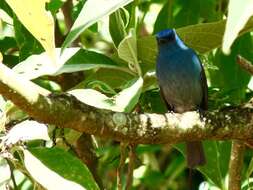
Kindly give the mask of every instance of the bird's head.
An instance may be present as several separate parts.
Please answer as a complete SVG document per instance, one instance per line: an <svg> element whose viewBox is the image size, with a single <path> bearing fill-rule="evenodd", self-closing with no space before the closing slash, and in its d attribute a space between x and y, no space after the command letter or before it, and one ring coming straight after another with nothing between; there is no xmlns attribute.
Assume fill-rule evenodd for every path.
<svg viewBox="0 0 253 190"><path fill-rule="evenodd" d="M163 30L157 33L156 36L157 42L159 46L162 45L169 44L175 42L176 38L176 33L174 29L165 29L167 30Z"/></svg>
<svg viewBox="0 0 253 190"><path fill-rule="evenodd" d="M176 32L175 29L166 29L161 31L156 34L156 38L159 49L171 49L179 47L179 48L186 49L188 48L179 37Z"/></svg>

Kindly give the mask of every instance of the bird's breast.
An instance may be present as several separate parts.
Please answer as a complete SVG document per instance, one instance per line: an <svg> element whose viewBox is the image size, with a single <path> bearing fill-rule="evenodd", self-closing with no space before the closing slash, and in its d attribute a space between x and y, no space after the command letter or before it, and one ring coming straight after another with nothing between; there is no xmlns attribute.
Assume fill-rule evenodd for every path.
<svg viewBox="0 0 253 190"><path fill-rule="evenodd" d="M182 112L186 111L195 110L200 104L202 100L202 94L201 81L200 77L201 69L200 62L196 62L191 54L187 54L181 53L182 54L164 55L159 55L157 59L157 67L156 69L158 81L166 102L177 112Z"/></svg>

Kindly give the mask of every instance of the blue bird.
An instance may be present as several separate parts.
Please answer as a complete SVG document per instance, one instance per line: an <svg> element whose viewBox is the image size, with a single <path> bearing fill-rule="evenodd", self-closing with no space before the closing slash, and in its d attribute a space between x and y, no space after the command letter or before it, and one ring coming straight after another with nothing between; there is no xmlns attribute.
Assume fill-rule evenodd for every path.
<svg viewBox="0 0 253 190"><path fill-rule="evenodd" d="M188 111L198 110L200 111L207 110L208 96L207 85L205 73L201 63L198 57L194 51L190 48L185 45L176 33L175 29L166 29L156 34L156 36L158 47L158 52L156 68L156 73L158 80L159 85L162 99L165 101L168 110L173 112L182 113ZM189 168L193 168L199 165L205 165L205 157L203 149L201 142L198 141L186 142L187 164Z"/></svg>

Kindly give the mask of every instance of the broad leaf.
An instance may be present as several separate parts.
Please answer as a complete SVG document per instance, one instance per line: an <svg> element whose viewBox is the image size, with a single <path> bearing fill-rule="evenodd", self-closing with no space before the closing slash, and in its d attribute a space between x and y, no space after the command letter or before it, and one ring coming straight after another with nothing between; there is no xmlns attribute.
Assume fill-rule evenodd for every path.
<svg viewBox="0 0 253 190"><path fill-rule="evenodd" d="M61 0L50 0L50 1L47 5L47 10L49 10L54 14L56 14L63 5L65 2Z"/></svg>
<svg viewBox="0 0 253 190"><path fill-rule="evenodd" d="M92 69L96 68L108 68L122 70L127 70L127 68L124 68L119 66L112 60L108 57L104 55L93 51L89 51L84 49L81 49L77 52L68 60L67 61L63 67L59 69L56 74L67 73L69 73L79 71ZM67 50L70 49L69 47ZM65 54L64 52L63 55Z"/></svg>
<svg viewBox="0 0 253 190"><path fill-rule="evenodd" d="M54 33L54 21L52 16L49 12L45 10L45 4L50 1L46 0L35 1L33 0L24 0L20 1L12 0L6 0L6 1L13 10L19 19L22 23L34 36L41 44L53 62L53 63L57 63L55 61L55 54Z"/></svg>
<svg viewBox="0 0 253 190"><path fill-rule="evenodd" d="M236 57L239 53L248 60L253 61L253 42L251 38L250 34L246 34L239 38L232 47L233 47L230 55L226 56L219 50L215 52L213 63L218 69L218 70L209 69L209 74L212 87L216 87L220 89L220 93L225 94L226 98L224 103L228 103L239 104L243 101L245 97L246 89L250 79L250 75L243 70L236 62Z"/></svg>
<svg viewBox="0 0 253 190"><path fill-rule="evenodd" d="M118 52L119 57L128 63L130 69L137 73L138 73L139 76L141 76L141 68L140 70L137 54L137 45L136 36L133 31L132 33L122 40L120 44L119 43Z"/></svg>
<svg viewBox="0 0 253 190"><path fill-rule="evenodd" d="M131 73L126 72L123 70L117 70L109 68L100 68L100 69L86 78L82 83L87 84L88 84L94 81L100 81L107 84L109 86L114 89L124 89L124 88L127 83L137 77ZM127 67L126 69L129 71L129 70ZM84 86L82 86L86 88L88 87ZM126 68L124 67L119 67L122 68Z"/></svg>
<svg viewBox="0 0 253 190"><path fill-rule="evenodd" d="M8 49L17 47L17 44L15 38L10 37L6 37L2 39L0 39L0 51L4 53L4 51L5 53Z"/></svg>
<svg viewBox="0 0 253 190"><path fill-rule="evenodd" d="M171 6L173 6L171 11L169 10L171 13L174 9L178 9L178 7L180 7L179 10L174 12L173 19L172 18L173 27L177 28L194 24L197 24L199 20L200 16L201 6L201 1L203 0L195 0L190 2L192 3L189 3L189 1L182 0L178 0L174 2L173 2ZM173 14L172 12L171 14Z"/></svg>
<svg viewBox="0 0 253 190"><path fill-rule="evenodd" d="M48 129L46 125L44 124L39 123L35 121L30 120L26 120L16 125L8 132L6 136L3 137L3 143L7 145L11 145L16 143L20 141L36 140L40 139L41 140L50 140L48 133Z"/></svg>
<svg viewBox="0 0 253 190"><path fill-rule="evenodd" d="M0 4L0 22L1 21L2 21L10 25L14 24L13 23L13 21L11 17L2 9L1 8L2 8Z"/></svg>
<svg viewBox="0 0 253 190"><path fill-rule="evenodd" d="M94 190L99 189L96 183L87 167L78 159L67 152L61 149L57 148L32 148L34 149L24 150L24 161L26 169L27 169L32 177L45 188L49 190L60 190L64 189L79 190L91 189Z"/></svg>
<svg viewBox="0 0 253 190"><path fill-rule="evenodd" d="M52 66L51 61L45 52L42 53L38 55L33 55L29 57L25 60L21 62L13 68L14 71L19 74L23 77L30 80L33 79L46 75L52 75L56 73L59 69L59 67L55 68L57 67ZM64 54L60 56L60 50L58 47L56 50L56 55L58 64L60 67L70 58L80 49L78 48L68 48L68 49Z"/></svg>
<svg viewBox="0 0 253 190"><path fill-rule="evenodd" d="M154 27L153 34L157 34L156 33L167 28L169 28L170 22L172 20L171 15L172 17L172 10L171 12L172 5L172 1L167 1L163 6L157 17L156 21L154 25Z"/></svg>
<svg viewBox="0 0 253 190"><path fill-rule="evenodd" d="M225 20L221 21L209 23L199 24L183 27L176 30L181 39L190 47L200 53L205 53L210 51L221 46L222 42L223 35L225 28ZM157 51L157 47L156 40L154 36L147 36L149 37L144 37L138 40L137 39L137 43L138 57L140 61L140 65L144 74L147 70L153 69L156 61ZM250 20L240 33L241 35L252 30L253 26L253 20Z"/></svg>
<svg viewBox="0 0 253 190"><path fill-rule="evenodd" d="M129 19L129 13L124 9L120 9L114 12L114 13L110 15L109 22L109 28L110 34L116 47L118 47L119 43L123 40L126 35L126 32L125 27L127 26Z"/></svg>
<svg viewBox="0 0 253 190"><path fill-rule="evenodd" d="M62 46L62 53L66 47L72 42L87 28L96 22L103 17L110 14L119 8L124 6L132 1L133 0L87 0L87 1L84 5L74 24L64 42ZM95 12L94 10L95 7Z"/></svg>
<svg viewBox="0 0 253 190"><path fill-rule="evenodd" d="M1 188L1 185L5 184L6 186L5 182L6 183L10 180L11 176L11 171L9 165L8 165L6 160L2 157L0 157L0 172L1 170L0 175L0 189L4 189L4 187Z"/></svg>
<svg viewBox="0 0 253 190"><path fill-rule="evenodd" d="M111 110L119 112L131 112L136 105L140 96L142 90L143 80L144 79L140 78L131 86L123 90L118 94L110 98L103 94L95 90L89 89L78 89L67 92L73 95L79 100L84 103L98 108Z"/></svg>
<svg viewBox="0 0 253 190"><path fill-rule="evenodd" d="M229 142L220 142L208 141L204 141L203 143L206 159L207 160L205 165L197 168L199 171L206 176L208 180L209 180L217 186L222 189L224 189L224 180L228 170L228 166L230 155L231 143ZM179 144L175 146L185 157L185 148L184 144Z"/></svg>
<svg viewBox="0 0 253 190"><path fill-rule="evenodd" d="M116 70L121 70L127 72L129 69L118 66L108 57L104 55L95 52L77 48L67 48L65 52L60 56L60 50L58 47L56 50L58 65L62 67L56 68L51 66L50 61L44 53L37 55L33 55L28 58L24 61L15 66L13 69L24 77L29 79L29 80L37 78L41 76L48 75L58 75L64 73L70 73L80 71L88 70L98 68L108 68Z"/></svg>
<svg viewBox="0 0 253 190"><path fill-rule="evenodd" d="M229 54L230 52L230 48L232 44L238 35L241 30L245 26L247 22L253 14L253 1L251 0L237 1L239 0L231 0L229 1L228 12L228 16L227 20L226 27L223 40L222 49L225 54Z"/></svg>
<svg viewBox="0 0 253 190"><path fill-rule="evenodd" d="M18 53L19 58L19 62L24 60L30 56L34 54L38 54L44 51L42 45L36 39L24 26L19 20L15 14L14 14L13 18L13 22L15 35L15 39L17 44L17 48L19 49L19 55ZM46 58L49 59L49 57Z"/></svg>

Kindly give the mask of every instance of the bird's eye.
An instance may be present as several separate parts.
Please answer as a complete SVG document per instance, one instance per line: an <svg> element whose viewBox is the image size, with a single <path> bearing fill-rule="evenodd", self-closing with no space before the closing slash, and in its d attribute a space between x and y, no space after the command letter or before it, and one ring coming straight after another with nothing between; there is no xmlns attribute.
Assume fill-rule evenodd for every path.
<svg viewBox="0 0 253 190"><path fill-rule="evenodd" d="M164 44L168 42L168 40L166 39L160 39L158 40L159 44Z"/></svg>

